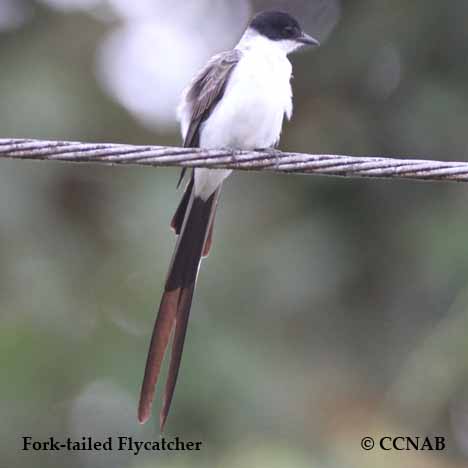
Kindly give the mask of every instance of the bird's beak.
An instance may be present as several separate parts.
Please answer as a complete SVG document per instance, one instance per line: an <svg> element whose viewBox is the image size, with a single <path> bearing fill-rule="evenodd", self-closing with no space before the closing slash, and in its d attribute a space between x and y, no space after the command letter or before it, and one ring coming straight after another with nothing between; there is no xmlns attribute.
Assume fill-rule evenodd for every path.
<svg viewBox="0 0 468 468"><path fill-rule="evenodd" d="M301 36L299 36L296 40L301 43L306 45L313 46L320 46L320 42L311 36L303 32L302 32Z"/></svg>

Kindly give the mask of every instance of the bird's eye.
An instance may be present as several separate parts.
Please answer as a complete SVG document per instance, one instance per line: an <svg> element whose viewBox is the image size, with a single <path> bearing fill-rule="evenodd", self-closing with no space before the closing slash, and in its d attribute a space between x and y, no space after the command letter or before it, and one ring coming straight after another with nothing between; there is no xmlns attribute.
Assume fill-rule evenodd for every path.
<svg viewBox="0 0 468 468"><path fill-rule="evenodd" d="M295 28L292 26L286 26L283 30L283 35L285 38L289 38L294 37L294 36L296 32Z"/></svg>

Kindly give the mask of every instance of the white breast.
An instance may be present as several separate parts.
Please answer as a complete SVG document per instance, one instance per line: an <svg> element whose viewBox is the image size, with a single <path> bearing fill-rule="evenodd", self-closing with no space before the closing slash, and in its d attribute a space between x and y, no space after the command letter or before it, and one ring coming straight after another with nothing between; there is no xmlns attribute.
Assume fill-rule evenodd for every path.
<svg viewBox="0 0 468 468"><path fill-rule="evenodd" d="M258 149L271 147L277 144L280 137L284 115L289 119L292 114L292 92L290 83L292 67L283 48L261 36L248 30L236 48L242 51L242 57L231 74L223 96L201 128L200 133L200 147L207 148ZM231 171L221 170L196 169L194 173L195 177L195 194L206 200L216 190ZM180 111L182 130L184 137L190 120L191 110L183 101Z"/></svg>
<svg viewBox="0 0 468 468"><path fill-rule="evenodd" d="M202 147L227 147L239 149L248 149L265 148L273 146L279 141L284 116L291 117L292 111L292 92L290 82L292 67L286 55L280 50L272 46L262 38L258 38L253 44L251 40L248 47L241 48L243 56L233 71L223 97L202 127L200 143Z"/></svg>

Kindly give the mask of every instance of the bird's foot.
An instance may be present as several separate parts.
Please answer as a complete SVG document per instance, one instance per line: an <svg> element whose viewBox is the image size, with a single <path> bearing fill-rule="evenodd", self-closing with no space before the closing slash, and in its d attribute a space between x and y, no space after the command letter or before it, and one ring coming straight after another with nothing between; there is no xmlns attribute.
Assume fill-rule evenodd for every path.
<svg viewBox="0 0 468 468"><path fill-rule="evenodd" d="M274 166L277 167L279 166L283 153L282 151L277 149L278 148L267 147L269 148L261 148L255 149L255 151L260 152L268 153L268 155L273 156L275 157L275 161Z"/></svg>

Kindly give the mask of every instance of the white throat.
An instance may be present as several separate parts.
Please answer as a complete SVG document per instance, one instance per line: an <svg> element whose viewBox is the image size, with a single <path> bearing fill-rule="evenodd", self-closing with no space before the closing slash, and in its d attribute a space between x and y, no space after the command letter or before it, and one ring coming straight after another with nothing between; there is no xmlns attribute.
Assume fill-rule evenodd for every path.
<svg viewBox="0 0 468 468"><path fill-rule="evenodd" d="M259 34L255 29L248 28L243 35L236 47L236 49L247 52L247 51L258 52L267 54L272 53L280 54L285 56L297 50L301 45L295 41L287 39L281 40L272 40L263 35Z"/></svg>

